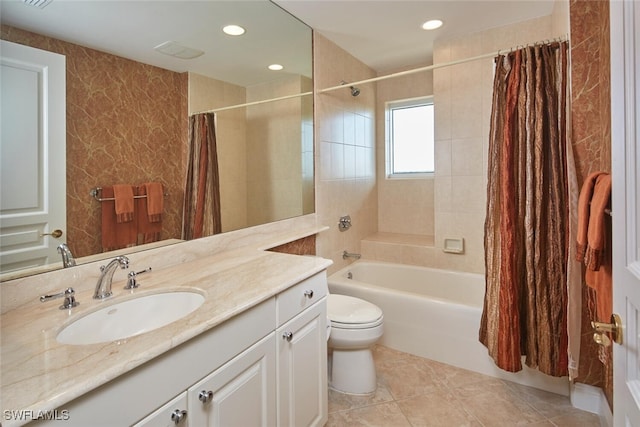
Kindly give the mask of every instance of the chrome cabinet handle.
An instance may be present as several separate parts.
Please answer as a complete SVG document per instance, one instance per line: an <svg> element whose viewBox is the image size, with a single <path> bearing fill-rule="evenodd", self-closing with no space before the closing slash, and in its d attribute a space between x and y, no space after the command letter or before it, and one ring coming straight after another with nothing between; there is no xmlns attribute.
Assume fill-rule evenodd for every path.
<svg viewBox="0 0 640 427"><path fill-rule="evenodd" d="M282 336L287 342L291 342L293 338L293 333L289 331L288 332L284 332Z"/></svg>
<svg viewBox="0 0 640 427"><path fill-rule="evenodd" d="M171 414L171 419L174 423L176 425L180 424L182 422L186 419L187 415L187 411L185 410L175 409Z"/></svg>
<svg viewBox="0 0 640 427"><path fill-rule="evenodd" d="M307 290L304 292L304 296L310 299L312 299L314 294L313 290Z"/></svg>
<svg viewBox="0 0 640 427"><path fill-rule="evenodd" d="M211 401L213 397L213 393L214 392L210 391L203 390L199 393L198 398L203 404L205 404Z"/></svg>

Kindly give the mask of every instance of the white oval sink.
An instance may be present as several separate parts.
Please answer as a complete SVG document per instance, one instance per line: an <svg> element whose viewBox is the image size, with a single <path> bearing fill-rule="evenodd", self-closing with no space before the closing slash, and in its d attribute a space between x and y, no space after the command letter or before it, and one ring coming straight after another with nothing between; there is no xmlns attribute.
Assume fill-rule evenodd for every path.
<svg viewBox="0 0 640 427"><path fill-rule="evenodd" d="M64 344L83 345L100 343L120 340L151 331L180 319L194 311L202 305L205 299L203 295L192 291L178 291L153 294L138 297L107 306L90 313L76 320L61 330L56 337L57 341Z"/></svg>

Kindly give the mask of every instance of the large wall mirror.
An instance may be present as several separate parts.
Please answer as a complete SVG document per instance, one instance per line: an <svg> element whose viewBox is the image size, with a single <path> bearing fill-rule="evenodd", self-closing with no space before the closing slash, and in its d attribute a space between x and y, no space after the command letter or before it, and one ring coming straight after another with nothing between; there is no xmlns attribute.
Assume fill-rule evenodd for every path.
<svg viewBox="0 0 640 427"><path fill-rule="evenodd" d="M64 55L66 60L66 199L56 201L66 204L66 225L51 228L64 228L64 236L57 241L51 236L41 237L54 242L66 241L77 258L106 255L101 240L103 221L101 217L102 203L90 195L92 189L119 184L140 185L147 182L161 182L165 193L161 237L170 241L180 239L187 157L189 115L205 111L215 111L222 222L222 233L314 212L313 159L312 35L310 28L268 0L242 1L73 1L67 0L37 1L35 6L21 0L2 0L0 7L3 40ZM2 269L3 274L21 267L20 275L43 271L42 267L16 264ZM245 34L237 36L225 34L222 28L230 24L244 27ZM165 44L176 57L153 48ZM60 266L60 256L53 256L49 261ZM282 65L280 71L268 69L273 64ZM192 53L196 56L191 59L181 58Z"/></svg>

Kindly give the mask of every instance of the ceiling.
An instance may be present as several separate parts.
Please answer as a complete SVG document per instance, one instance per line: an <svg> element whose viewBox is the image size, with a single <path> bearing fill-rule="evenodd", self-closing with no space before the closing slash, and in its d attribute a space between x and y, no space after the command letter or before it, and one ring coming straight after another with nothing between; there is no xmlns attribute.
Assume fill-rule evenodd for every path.
<svg viewBox="0 0 640 427"><path fill-rule="evenodd" d="M0 0L0 20L10 25L179 72L191 71L245 86L275 78L275 74L266 70L266 65L276 62L283 63L287 73L311 75L311 53L304 47L310 44L309 31L267 0L202 1L178 0L166 1L54 0L43 9L25 5L21 0ZM391 0L382 1L360 0L272 0L277 4L378 72L416 65L431 64L432 46L435 39L474 32L551 14L555 0L415 0L411 1ZM156 53L152 47L169 40L177 41L184 45L205 51L205 55L192 60L183 60ZM234 39L220 33L221 26L232 21L248 28L246 36ZM445 26L433 31L426 31L419 28L423 22L435 18L443 20Z"/></svg>
<svg viewBox="0 0 640 427"><path fill-rule="evenodd" d="M273 0L279 5L329 39L378 72L419 64L431 65L433 42L439 38L447 38L515 23L551 14L555 0L414 0L410 1L396 0L377 1L367 0ZM440 19L445 23L441 28L431 31L422 30L421 25L429 19Z"/></svg>

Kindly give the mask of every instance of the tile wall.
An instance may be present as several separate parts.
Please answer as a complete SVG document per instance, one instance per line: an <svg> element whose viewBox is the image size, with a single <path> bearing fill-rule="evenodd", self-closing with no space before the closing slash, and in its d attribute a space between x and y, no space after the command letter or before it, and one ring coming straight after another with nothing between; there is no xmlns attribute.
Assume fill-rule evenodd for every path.
<svg viewBox="0 0 640 427"><path fill-rule="evenodd" d="M361 249L360 241L377 230L378 206L375 166L375 110L376 84L359 85L361 92L358 97L352 97L348 88L316 95L315 103L315 130L317 175L316 180L316 212L320 223L329 226L329 230L320 234L317 241L318 255L332 259L334 263L329 272L337 270L346 264L341 255L344 250L359 253ZM336 86L342 81L352 82L375 77L374 72L355 58L316 32L314 36L314 83L316 91ZM353 227L345 232L340 232L337 226L340 216L351 215Z"/></svg>

